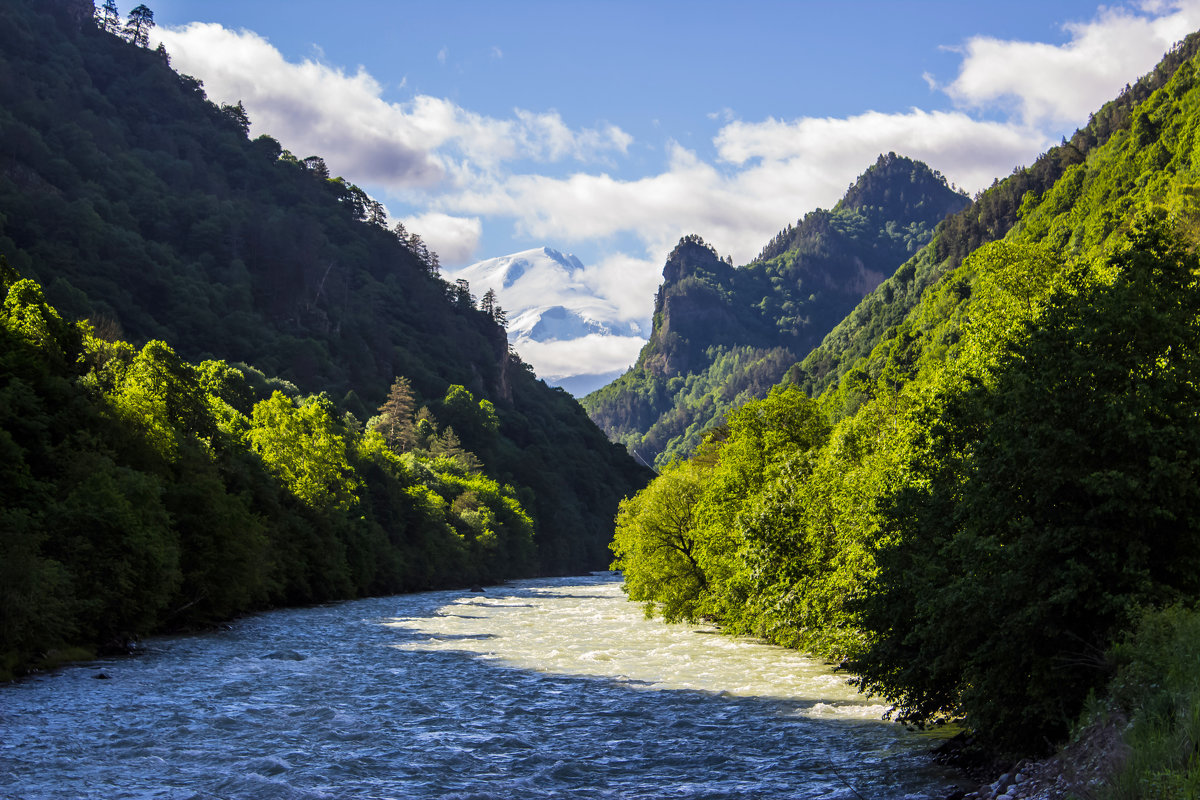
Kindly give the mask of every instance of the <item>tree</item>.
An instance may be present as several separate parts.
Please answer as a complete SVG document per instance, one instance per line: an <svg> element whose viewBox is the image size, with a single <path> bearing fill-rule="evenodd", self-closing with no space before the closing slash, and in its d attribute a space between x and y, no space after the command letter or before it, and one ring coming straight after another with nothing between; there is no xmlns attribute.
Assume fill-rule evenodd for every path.
<svg viewBox="0 0 1200 800"><path fill-rule="evenodd" d="M458 278L451 290L451 294L455 303L461 307L475 307L475 299L470 292L469 281L463 278Z"/></svg>
<svg viewBox="0 0 1200 800"><path fill-rule="evenodd" d="M319 178L326 179L330 179L330 174L325 161L319 156L313 155L300 160L305 169L316 174Z"/></svg>
<svg viewBox="0 0 1200 800"><path fill-rule="evenodd" d="M415 410L415 400L410 381L401 375L395 379L390 389L387 401L379 407L380 417L374 428L383 435L389 447L396 452L404 452L413 448L417 442L413 419Z"/></svg>
<svg viewBox="0 0 1200 800"><path fill-rule="evenodd" d="M149 43L149 32L154 26L154 14L145 4L139 4L130 13L123 32L125 37L133 44L143 47L147 47Z"/></svg>
<svg viewBox="0 0 1200 800"><path fill-rule="evenodd" d="M95 13L95 17L101 29L107 32L115 35L121 32L120 14L117 6L115 0L105 0L103 6L97 9Z"/></svg>
<svg viewBox="0 0 1200 800"><path fill-rule="evenodd" d="M358 481L348 463L345 441L338 428L332 403L323 396L309 397L297 408L288 397L277 391L270 398L255 405L250 433L251 444L267 466L302 503L318 511L345 510L357 502Z"/></svg>
<svg viewBox="0 0 1200 800"><path fill-rule="evenodd" d="M1200 586L1200 436L1195 420L1200 411L1200 286L1195 278L1200 262L1154 218L1137 220L1126 246L1102 265L1073 271L1044 302L1044 311L998 354L994 382L946 380L917 424L928 441L910 460L911 479L881 498L882 545L875 556L880 572L862 608L870 646L852 665L864 687L897 703L901 717L918 723L956 715L998 744L1018 749L1063 735L1089 694L1108 678L1103 654L1140 606L1195 596Z"/></svg>
<svg viewBox="0 0 1200 800"><path fill-rule="evenodd" d="M242 101L239 100L235 105L226 104L221 106L222 113L234 123L241 131L244 135L248 135L250 127L250 120Z"/></svg>
<svg viewBox="0 0 1200 800"><path fill-rule="evenodd" d="M624 590L631 600L643 602L647 617L659 612L668 622L694 618L703 592L708 588L708 579L699 562L699 543L695 534L694 510L702 495L705 469L691 462L668 466L646 489L620 503L615 535L610 547L616 556L611 569L623 571Z"/></svg>
<svg viewBox="0 0 1200 800"><path fill-rule="evenodd" d="M496 294L493 288L488 288L480 301L479 309L490 316L492 315L496 306Z"/></svg>

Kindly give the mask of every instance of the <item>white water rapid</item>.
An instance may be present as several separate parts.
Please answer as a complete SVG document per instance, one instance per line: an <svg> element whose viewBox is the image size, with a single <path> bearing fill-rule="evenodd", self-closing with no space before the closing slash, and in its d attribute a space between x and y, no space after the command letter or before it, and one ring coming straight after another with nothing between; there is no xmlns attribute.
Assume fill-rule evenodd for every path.
<svg viewBox="0 0 1200 800"><path fill-rule="evenodd" d="M639 606L626 602L615 575L518 582L479 593L435 592L268 613L238 621L228 632L153 639L138 657L101 660L0 687L0 798L27 800L70 798L202 800L244 798L458 798L465 800L548 798L834 798L838 800L945 797L950 778L927 761L931 740L879 720L884 708L867 702L826 666L788 650L644 618Z"/></svg>

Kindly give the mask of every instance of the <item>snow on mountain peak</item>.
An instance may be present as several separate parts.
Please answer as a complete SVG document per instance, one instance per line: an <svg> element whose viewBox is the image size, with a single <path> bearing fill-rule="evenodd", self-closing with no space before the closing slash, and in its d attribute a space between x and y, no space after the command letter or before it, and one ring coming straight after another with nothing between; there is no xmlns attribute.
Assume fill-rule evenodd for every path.
<svg viewBox="0 0 1200 800"><path fill-rule="evenodd" d="M461 269L448 277L468 280L473 295L478 297L490 289L495 292L498 303L506 312L509 341L540 373L558 379L623 369L633 362L645 336L645 324L623 319L617 305L594 290L586 282L586 267L577 257L546 246L484 260ZM564 375L561 352L575 343L581 353L575 361L576 372ZM548 354L550 345L558 356L553 367L539 368L537 354ZM606 363L617 358L617 350L629 359L620 364Z"/></svg>

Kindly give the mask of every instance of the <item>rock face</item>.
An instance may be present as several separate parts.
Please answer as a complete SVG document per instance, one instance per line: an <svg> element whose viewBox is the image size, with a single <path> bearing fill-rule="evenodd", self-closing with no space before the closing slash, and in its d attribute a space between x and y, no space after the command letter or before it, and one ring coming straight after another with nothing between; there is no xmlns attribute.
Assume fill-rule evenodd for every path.
<svg viewBox="0 0 1200 800"><path fill-rule="evenodd" d="M684 237L667 258L656 298L651 336L633 368L615 382L581 400L595 422L615 440L658 458L687 429L693 446L702 430L717 421L724 408L718 396L695 412L682 407L678 391L667 384L683 377L692 403L697 390L690 376L701 376L722 358L756 365L741 376L711 375L700 380L728 400L762 395L811 350L867 295L929 241L938 222L968 204L968 198L948 186L944 178L920 162L888 153L865 172L832 210L815 210L779 233L751 264L736 268L695 235Z"/></svg>

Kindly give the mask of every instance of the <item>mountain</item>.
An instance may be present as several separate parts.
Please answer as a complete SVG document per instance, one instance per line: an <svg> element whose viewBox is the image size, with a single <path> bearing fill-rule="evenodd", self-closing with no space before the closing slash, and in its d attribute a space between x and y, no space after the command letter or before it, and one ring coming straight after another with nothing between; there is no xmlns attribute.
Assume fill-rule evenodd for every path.
<svg viewBox="0 0 1200 800"><path fill-rule="evenodd" d="M200 81L172 71L166 51L153 52L98 28L86 0L9 0L0 9L0 250L20 274L44 286L47 300L69 319L86 319L115 339L126 339L136 346L162 339L187 361L222 360L242 363L307 393L323 393L361 425L376 415L396 377L408 378L417 402L447 426L454 386L494 406L499 435L455 428L464 445L482 458L493 479L516 488L536 526L538 570L559 573L606 567L612 520L619 501L645 481L646 473L620 448L610 444L571 397L537 380L528 365L513 356L498 320L437 274L435 262L417 237L384 227L382 207L354 185L330 175L321 157L291 155L268 135L249 140L246 113L238 106L219 107L207 100Z"/></svg>
<svg viewBox="0 0 1200 800"><path fill-rule="evenodd" d="M466 280L474 293L482 295L490 290L505 311L508 339L514 350L522 355L549 384L566 387L574 395L586 386L588 391L606 383L625 370L645 340L648 322L625 319L615 304L597 295L584 280L585 266L575 256L544 247L481 261L459 270L450 277L456 280ZM628 360L613 365L613 359L623 360L621 354L628 352Z"/></svg>
<svg viewBox="0 0 1200 800"><path fill-rule="evenodd" d="M852 385L872 382L883 371L883 362L912 362L928 350L933 361L940 361L954 344L955 331L947 330L942 341L930 341L929 332L948 313L959 314L969 298L965 284L958 284L954 297L943 296L936 324L917 308L930 302L935 286L945 296L950 275L961 266L967 255L986 244L1004 238L1067 175L1078 181L1095 153L1113 138L1128 136L1138 108L1183 68L1186 73L1197 42L1193 35L1164 56L1156 68L1090 116L1088 124L1024 168L1018 167L1005 179L998 179L972 203L940 223L929 246L925 247L860 302L801 362L788 371L788 381L798 384L814 397L840 385L840 393L850 404L837 415L853 412L857 401Z"/></svg>
<svg viewBox="0 0 1200 800"><path fill-rule="evenodd" d="M1200 195L1195 155L1200 136L1200 32L1173 46L1156 69L1092 115L1088 125L939 224L932 241L871 293L779 387L727 414L727 426L687 461L672 463L618 515L616 549L631 597L672 619L712 619L732 635L758 634L841 662L859 688L892 704L896 719L919 726L951 721L963 726L972 744L1010 755L1041 753L1081 731L1134 751L1111 786L1182 786L1195 775L1186 756L1161 744L1185 740L1178 720L1200 708L1196 689L1182 690L1174 675L1191 674L1172 654L1197 653L1200 583L1200 357Z"/></svg>
<svg viewBox="0 0 1200 800"><path fill-rule="evenodd" d="M661 461L689 453L727 410L766 393L871 291L928 242L937 223L969 202L925 164L887 153L862 174L832 210L815 210L777 235L751 264L736 269L696 236L685 237L667 258L656 299L651 337L632 369L609 385L585 397L582 402L594 420L615 441L623 443L645 461Z"/></svg>

